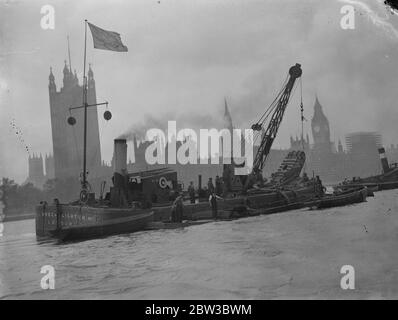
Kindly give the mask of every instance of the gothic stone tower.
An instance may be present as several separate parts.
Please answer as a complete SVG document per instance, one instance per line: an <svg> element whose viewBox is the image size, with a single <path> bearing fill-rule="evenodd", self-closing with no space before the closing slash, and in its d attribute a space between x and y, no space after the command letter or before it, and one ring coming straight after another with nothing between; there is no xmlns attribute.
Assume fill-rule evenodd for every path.
<svg viewBox="0 0 398 320"><path fill-rule="evenodd" d="M74 109L71 114L68 108L81 106L83 92L77 77L76 72L73 74L66 62L63 71L63 87L57 92L54 76L50 67L49 84L49 95L51 119L55 178L59 179L74 178L79 178L82 170L83 156L83 135L84 113L83 109ZM98 118L97 110L94 106L87 109L87 168L89 173L88 178L94 177L101 164L101 157ZM88 87L87 100L89 105L96 103L96 98L95 83L92 70L90 65L88 73ZM72 114L76 120L76 125L71 126L67 123L67 119Z"/></svg>
<svg viewBox="0 0 398 320"><path fill-rule="evenodd" d="M29 156L28 163L28 177L27 182L33 183L34 186L41 189L42 188L45 181L44 171L43 164L43 158L41 154L39 155L33 154L33 156Z"/></svg>
<svg viewBox="0 0 398 320"><path fill-rule="evenodd" d="M45 165L46 175L46 179L54 179L55 175L54 170L54 159L52 155L46 155L45 158Z"/></svg>
<svg viewBox="0 0 398 320"><path fill-rule="evenodd" d="M318 100L318 97L316 97L314 108L314 114L311 123L313 139L314 139L314 150L323 153L331 153L330 129L328 120L323 112L322 107Z"/></svg>

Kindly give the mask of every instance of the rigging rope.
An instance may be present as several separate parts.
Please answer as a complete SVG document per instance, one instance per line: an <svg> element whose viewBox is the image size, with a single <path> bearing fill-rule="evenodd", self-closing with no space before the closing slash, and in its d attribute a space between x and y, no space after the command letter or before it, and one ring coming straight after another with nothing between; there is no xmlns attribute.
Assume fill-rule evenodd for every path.
<svg viewBox="0 0 398 320"><path fill-rule="evenodd" d="M285 90L288 81L289 75L288 73L286 77L283 82L280 90L275 98L256 123L261 125L261 128L263 128L263 125L270 115L274 112L277 107L277 103ZM262 130L260 131L256 131L255 136L253 140L254 145L262 134Z"/></svg>
<svg viewBox="0 0 398 320"><path fill-rule="evenodd" d="M100 131L100 135L99 139L100 143L99 149L96 148L93 159L97 159L96 158L99 154L97 153L100 153L102 137L103 137L104 131L106 131L108 125L108 121L104 121L106 122L102 125L102 130L98 130ZM102 167L102 159L100 159L100 167Z"/></svg>
<svg viewBox="0 0 398 320"><path fill-rule="evenodd" d="M75 157L80 167L80 165L81 160L80 156L77 140L76 135L75 126L72 126L72 130L74 138L75 148ZM70 116L72 116L71 110L69 110ZM79 176L80 178L80 173Z"/></svg>
<svg viewBox="0 0 398 320"><path fill-rule="evenodd" d="M280 90L275 98L270 105L265 111L258 121L256 122L262 124L264 123L266 119L272 111L273 108L274 110L276 106L276 102L277 102L284 91L286 87L289 75L287 75L284 81ZM268 116L267 114L268 112Z"/></svg>
<svg viewBox="0 0 398 320"><path fill-rule="evenodd" d="M302 80L300 77L300 103L301 121L301 132L302 146L304 152L304 119L305 121L304 114L303 98L302 95Z"/></svg>
<svg viewBox="0 0 398 320"><path fill-rule="evenodd" d="M304 139L304 122L306 119L304 116L303 96L302 83L302 78L300 78L300 103L301 121L301 135L302 151L305 152ZM306 173L307 169L306 164L306 160L304 163L303 169L303 173Z"/></svg>

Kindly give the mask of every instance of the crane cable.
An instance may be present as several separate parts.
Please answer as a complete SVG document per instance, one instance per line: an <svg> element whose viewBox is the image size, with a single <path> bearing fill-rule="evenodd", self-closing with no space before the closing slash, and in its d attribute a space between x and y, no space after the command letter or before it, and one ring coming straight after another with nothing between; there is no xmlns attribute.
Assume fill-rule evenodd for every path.
<svg viewBox="0 0 398 320"><path fill-rule="evenodd" d="M283 93L285 90L288 80L289 75L287 75L284 81L280 90L275 98L270 105L265 111L256 123L261 125L261 128L265 122L271 114L276 108L277 107L277 103L275 102L279 101L280 97ZM261 136L262 132L256 132L256 134L254 138L254 142L252 143L255 143L258 139Z"/></svg>
<svg viewBox="0 0 398 320"><path fill-rule="evenodd" d="M301 121L301 136L302 148L304 152L304 122L306 119L304 116L303 96L302 85L302 78L300 78L300 103Z"/></svg>
<svg viewBox="0 0 398 320"><path fill-rule="evenodd" d="M261 124L259 123L263 124L270 114L276 107L277 106L276 102L277 102L284 91L286 87L288 78L288 76L287 74L285 81L284 81L280 90L275 98L270 105L263 114L257 122L257 123Z"/></svg>
<svg viewBox="0 0 398 320"><path fill-rule="evenodd" d="M268 118L278 106L278 104L274 104L275 100L278 99L278 103L281 98L281 96L284 92L287 84L285 81L285 83L281 90L276 98L273 103L267 111L268 113L261 124L262 126ZM298 85L299 84L295 83L293 89L290 91L292 92L290 96L294 96L296 90ZM258 138L258 135L257 136Z"/></svg>
<svg viewBox="0 0 398 320"><path fill-rule="evenodd" d="M278 105L275 101L279 101L282 94L284 93L287 83L288 76L287 76L280 91L274 100L264 113L260 118L257 124L261 124L261 127L277 107ZM254 139L254 144L258 139L261 136L262 132L257 132ZM302 81L300 76L300 80L301 100L301 106L303 106L302 97ZM298 84L296 83L293 88L291 96L294 96L295 92L297 88ZM303 115L301 116L305 119Z"/></svg>
<svg viewBox="0 0 398 320"><path fill-rule="evenodd" d="M301 121L301 137L302 151L305 152L304 137L304 121L306 121L306 119L304 116L303 96L302 83L302 77L300 77L300 103ZM306 162L305 160L303 168L303 172L306 173Z"/></svg>

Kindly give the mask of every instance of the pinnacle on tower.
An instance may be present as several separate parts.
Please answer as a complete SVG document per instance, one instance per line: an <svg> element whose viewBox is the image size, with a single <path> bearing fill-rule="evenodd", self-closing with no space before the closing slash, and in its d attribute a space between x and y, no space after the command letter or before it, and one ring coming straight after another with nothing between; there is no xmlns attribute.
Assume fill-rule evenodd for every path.
<svg viewBox="0 0 398 320"><path fill-rule="evenodd" d="M49 82L49 90L52 91L56 91L55 78L52 71L52 67L50 67Z"/></svg>
<svg viewBox="0 0 398 320"><path fill-rule="evenodd" d="M55 78L52 71L52 67L50 65L50 73L49 78L50 82L52 82L56 79Z"/></svg>
<svg viewBox="0 0 398 320"><path fill-rule="evenodd" d="M64 64L63 75L64 73L63 82L64 88L70 87L73 86L74 82L74 76L68 65L66 60L64 60Z"/></svg>
<svg viewBox="0 0 398 320"><path fill-rule="evenodd" d="M68 61L64 60L64 67L63 71L65 77L67 75L71 72L70 71L68 67L67 62Z"/></svg>
<svg viewBox="0 0 398 320"><path fill-rule="evenodd" d="M344 151L341 140L339 137L338 146L338 152L342 153Z"/></svg>
<svg viewBox="0 0 398 320"><path fill-rule="evenodd" d="M89 79L93 79L94 76L93 73L91 66L91 63L89 63L88 77Z"/></svg>
<svg viewBox="0 0 398 320"><path fill-rule="evenodd" d="M326 115L324 114L322 106L319 101L317 94L315 98L314 109L313 120L314 122L314 118L315 119L319 121L327 121Z"/></svg>
<svg viewBox="0 0 398 320"><path fill-rule="evenodd" d="M317 93L315 97L314 109L322 109L322 107L319 101Z"/></svg>
<svg viewBox="0 0 398 320"><path fill-rule="evenodd" d="M75 68L74 73L74 80L76 85L78 85L78 82L79 84L77 73Z"/></svg>
<svg viewBox="0 0 398 320"><path fill-rule="evenodd" d="M224 114L224 127L230 129L228 130L232 130L233 128L232 118L230 114L229 109L228 107L226 98L224 98L225 109Z"/></svg>

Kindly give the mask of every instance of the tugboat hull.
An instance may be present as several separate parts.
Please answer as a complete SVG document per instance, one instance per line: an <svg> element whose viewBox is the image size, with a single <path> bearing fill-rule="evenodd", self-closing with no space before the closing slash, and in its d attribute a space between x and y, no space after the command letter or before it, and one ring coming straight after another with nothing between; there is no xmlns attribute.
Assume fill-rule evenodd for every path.
<svg viewBox="0 0 398 320"><path fill-rule="evenodd" d="M36 235L39 237L51 237L63 240L73 240L100 237L116 234L127 233L144 230L149 222L153 221L153 211L140 209L124 209L102 208L68 205L40 205L36 207Z"/></svg>

